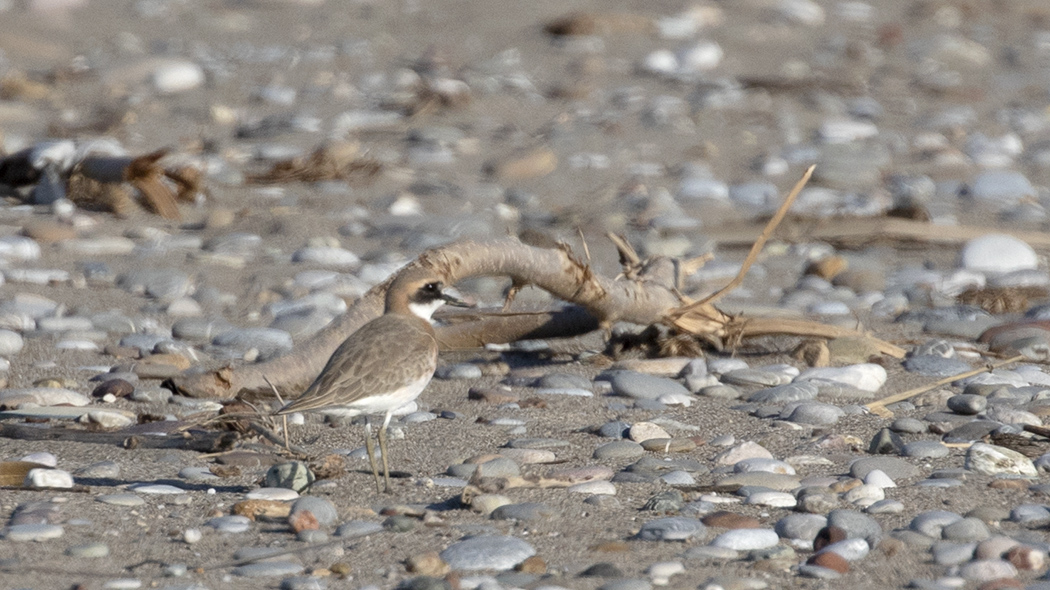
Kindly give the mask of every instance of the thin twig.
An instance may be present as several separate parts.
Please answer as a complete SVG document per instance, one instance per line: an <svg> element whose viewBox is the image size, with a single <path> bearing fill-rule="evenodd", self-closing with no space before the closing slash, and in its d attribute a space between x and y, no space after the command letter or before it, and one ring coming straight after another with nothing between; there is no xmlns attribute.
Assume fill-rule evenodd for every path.
<svg viewBox="0 0 1050 590"><path fill-rule="evenodd" d="M889 404L909 399L916 396L946 384L983 373L992 371L1006 365L1026 359L1025 355L1018 355L1008 359L976 369L945 378L930 384L892 395L870 403L865 406L871 412L881 417L888 418L894 414L885 407Z"/></svg>
<svg viewBox="0 0 1050 590"><path fill-rule="evenodd" d="M285 449L290 451L290 446L288 430L288 419L287 415L282 415L283 421L282 427L284 438ZM281 404L282 408L285 404L276 386L270 381L266 375L263 376L264 381L269 385L278 401Z"/></svg>
<svg viewBox="0 0 1050 590"><path fill-rule="evenodd" d="M587 241L581 227L577 225L576 229L582 244L588 264L590 264L592 260Z"/></svg>
<svg viewBox="0 0 1050 590"><path fill-rule="evenodd" d="M767 224L765 228L755 241L736 277L726 286L696 303L697 306L713 303L740 285L749 269L754 262L777 227L784 218L800 192L808 182L814 171L816 165L811 165L802 176L785 199L783 203Z"/></svg>

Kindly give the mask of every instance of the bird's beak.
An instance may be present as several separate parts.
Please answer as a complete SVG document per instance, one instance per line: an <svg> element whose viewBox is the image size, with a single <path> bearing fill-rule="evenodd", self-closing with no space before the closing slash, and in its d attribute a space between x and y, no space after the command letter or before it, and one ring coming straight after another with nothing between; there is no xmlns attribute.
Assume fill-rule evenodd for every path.
<svg viewBox="0 0 1050 590"><path fill-rule="evenodd" d="M455 307L475 307L477 303L465 301L462 297L462 295L459 291L452 287L448 287L442 291L442 298L447 305Z"/></svg>

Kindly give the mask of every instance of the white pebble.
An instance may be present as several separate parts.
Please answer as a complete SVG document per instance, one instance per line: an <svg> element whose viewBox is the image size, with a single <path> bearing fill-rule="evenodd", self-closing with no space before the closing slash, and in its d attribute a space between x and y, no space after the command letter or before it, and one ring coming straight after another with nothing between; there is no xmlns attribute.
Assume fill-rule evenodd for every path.
<svg viewBox="0 0 1050 590"><path fill-rule="evenodd" d="M1035 251L1026 243L1014 237L1002 234L989 234L971 240L964 245L960 255L959 263L962 268L975 271L998 273L1005 273L1022 270L1034 269L1038 267L1038 260Z"/></svg>
<svg viewBox="0 0 1050 590"><path fill-rule="evenodd" d="M57 458L52 454L48 452L37 452L26 455L19 460L21 461L35 463L48 467L55 467L57 464Z"/></svg>
<svg viewBox="0 0 1050 590"><path fill-rule="evenodd" d="M185 530L183 534L183 541L188 544L193 544L201 540L202 536L202 532L198 529L194 528L190 528Z"/></svg>
<svg viewBox="0 0 1050 590"><path fill-rule="evenodd" d="M260 488L252 491L245 495L246 499L253 500L291 501L299 498L299 494L293 490L285 488L274 488Z"/></svg>
<svg viewBox="0 0 1050 590"><path fill-rule="evenodd" d="M35 468L30 470L25 479L24 485L35 488L72 488L74 484L72 475L64 470L54 469Z"/></svg>
<svg viewBox="0 0 1050 590"><path fill-rule="evenodd" d="M645 57L641 68L648 73L662 75L672 75L677 72L679 67L678 58L669 50L658 50L652 52Z"/></svg>
<svg viewBox="0 0 1050 590"><path fill-rule="evenodd" d="M203 84L205 77L203 69L197 64L187 61L173 61L159 66L153 73L152 81L155 88L160 92L166 94L178 93L196 88Z"/></svg>

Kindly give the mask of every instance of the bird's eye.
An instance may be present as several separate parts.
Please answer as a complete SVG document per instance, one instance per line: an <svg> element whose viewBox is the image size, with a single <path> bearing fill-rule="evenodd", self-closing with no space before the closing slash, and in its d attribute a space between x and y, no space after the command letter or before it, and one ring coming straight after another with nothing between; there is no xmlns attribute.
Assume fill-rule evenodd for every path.
<svg viewBox="0 0 1050 590"><path fill-rule="evenodd" d="M441 288L440 283L436 282L427 283L424 287L424 290L431 292L440 292Z"/></svg>

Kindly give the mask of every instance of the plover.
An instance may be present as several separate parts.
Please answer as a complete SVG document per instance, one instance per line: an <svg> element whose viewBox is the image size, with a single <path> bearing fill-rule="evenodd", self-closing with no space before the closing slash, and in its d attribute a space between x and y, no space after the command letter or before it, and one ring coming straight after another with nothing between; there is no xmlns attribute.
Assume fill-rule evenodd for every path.
<svg viewBox="0 0 1050 590"><path fill-rule="evenodd" d="M350 336L336 349L319 375L300 397L277 411L278 415L296 412L314 411L345 417L384 413L384 418L378 434L386 491L390 490L386 432L393 412L416 399L431 380L436 368L438 345L430 319L433 313L443 305L467 306L461 300L443 290L446 285L425 268L403 272L389 287L386 294L384 315L368 322ZM377 488L381 493L377 464L370 426L366 420L365 431L366 448Z"/></svg>

